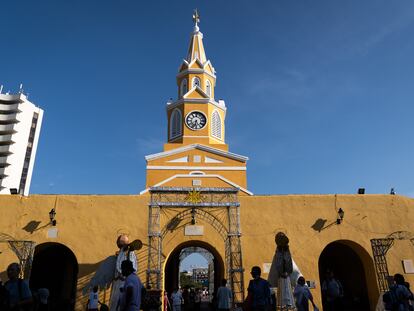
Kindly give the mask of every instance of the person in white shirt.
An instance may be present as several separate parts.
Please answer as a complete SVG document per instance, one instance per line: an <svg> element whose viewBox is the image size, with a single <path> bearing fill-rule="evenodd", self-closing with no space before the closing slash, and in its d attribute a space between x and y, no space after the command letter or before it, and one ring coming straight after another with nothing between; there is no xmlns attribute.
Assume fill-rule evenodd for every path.
<svg viewBox="0 0 414 311"><path fill-rule="evenodd" d="M217 306L219 311L229 311L231 307L231 305L232 293L230 289L226 287L227 281L226 279L222 279L221 284L217 291Z"/></svg>
<svg viewBox="0 0 414 311"><path fill-rule="evenodd" d="M89 296L88 302L87 304L88 310L94 311L98 311L98 308L100 303L99 301L98 286L94 286Z"/></svg>
<svg viewBox="0 0 414 311"><path fill-rule="evenodd" d="M312 304L315 309L317 309L313 301L313 297L309 289L306 284L305 280L306 279L302 276L298 278L296 287L295 287L293 295L294 295L296 302L296 306L298 311L309 311L309 302L310 300Z"/></svg>
<svg viewBox="0 0 414 311"><path fill-rule="evenodd" d="M181 305L183 301L183 298L181 292L176 288L175 288L171 296L172 302L173 311L181 311Z"/></svg>

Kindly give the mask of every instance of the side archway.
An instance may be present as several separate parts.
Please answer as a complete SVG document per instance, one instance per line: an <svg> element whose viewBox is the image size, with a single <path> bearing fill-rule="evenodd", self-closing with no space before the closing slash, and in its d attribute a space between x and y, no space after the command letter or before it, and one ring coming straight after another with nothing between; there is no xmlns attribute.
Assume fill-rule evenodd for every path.
<svg viewBox="0 0 414 311"><path fill-rule="evenodd" d="M70 311L74 310L76 297L76 292L78 269L78 263L74 254L69 248L62 244L58 243L43 243L35 247L30 282L30 288L34 291L40 288L47 288L50 294L49 301L52 311L56 310L63 311Z"/></svg>
<svg viewBox="0 0 414 311"><path fill-rule="evenodd" d="M343 288L343 296L342 303L345 310L359 311L366 310L374 310L378 294L378 288L374 285L376 284L374 264L372 258L364 248L355 242L347 240L339 240L331 243L326 246L320 255L318 264L323 303L327 302L322 289L323 284L327 277L327 271L332 271L335 277L341 284Z"/></svg>

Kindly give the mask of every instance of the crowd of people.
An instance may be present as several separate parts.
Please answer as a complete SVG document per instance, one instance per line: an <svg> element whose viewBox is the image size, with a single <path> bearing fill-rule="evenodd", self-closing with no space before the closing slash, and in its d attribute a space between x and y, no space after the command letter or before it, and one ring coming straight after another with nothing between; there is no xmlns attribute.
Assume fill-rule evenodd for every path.
<svg viewBox="0 0 414 311"><path fill-rule="evenodd" d="M276 296L273 291L269 282L261 277L261 268L255 265L251 270L251 278L247 290L248 294L243 306L233 306L233 293L227 285L227 279L221 280L221 285L213 295L212 299L205 299L208 294L205 290L190 288L180 289L176 288L170 296L165 291L163 301L164 311L199 311L202 301L209 301L211 309L221 311L239 310L254 311L265 311L276 310L278 305ZM0 311L51 311L48 300L49 292L47 288L40 288L33 293L27 282L19 277L21 270L19 263L13 263L8 266L7 271L8 280L3 284L0 279ZM129 311L152 310L142 304L146 294L140 279L136 274L131 261L125 259L120 267L125 280L117 306L115 311ZM380 299L377 310L396 311L414 311L414 297L409 284L400 273L393 276L393 283L390 288ZM321 285L323 309L327 311L344 311L346 308L344 304L344 289L340 281L336 279L332 271L327 271L325 279ZM309 311L311 306L314 310L319 310L315 303L311 292L304 277L300 276L297 281L293 291L294 302L291 306L291 310L304 311ZM99 301L98 287L94 286L90 293L86 308L92 311L103 310L110 310L107 306Z"/></svg>
<svg viewBox="0 0 414 311"><path fill-rule="evenodd" d="M186 287L182 291L176 287L169 298L167 292L164 293L164 311L188 311L192 310L199 311L201 306L202 301L205 301L207 294L205 289Z"/></svg>

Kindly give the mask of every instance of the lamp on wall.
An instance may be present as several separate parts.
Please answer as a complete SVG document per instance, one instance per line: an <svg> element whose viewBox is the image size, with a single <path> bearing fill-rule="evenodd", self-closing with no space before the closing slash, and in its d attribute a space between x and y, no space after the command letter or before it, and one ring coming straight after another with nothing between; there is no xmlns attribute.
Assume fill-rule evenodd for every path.
<svg viewBox="0 0 414 311"><path fill-rule="evenodd" d="M344 216L344 210L343 212L342 208L339 208L336 222L338 225L342 223Z"/></svg>
<svg viewBox="0 0 414 311"><path fill-rule="evenodd" d="M56 213L55 208L52 208L50 212L49 211L49 215L50 223L54 226L56 226L57 220L56 222L55 216L56 218Z"/></svg>

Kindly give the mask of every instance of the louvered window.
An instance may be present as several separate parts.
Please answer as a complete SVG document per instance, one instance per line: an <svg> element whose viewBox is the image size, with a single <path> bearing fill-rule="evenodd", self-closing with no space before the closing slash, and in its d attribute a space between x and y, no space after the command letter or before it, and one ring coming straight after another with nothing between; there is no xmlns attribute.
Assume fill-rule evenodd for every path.
<svg viewBox="0 0 414 311"><path fill-rule="evenodd" d="M172 113L170 119L170 138L174 138L181 135L182 118L181 113L179 109L175 109Z"/></svg>
<svg viewBox="0 0 414 311"><path fill-rule="evenodd" d="M222 139L222 128L221 119L220 115L217 110L215 110L212 115L212 120L211 124L212 128L211 127L212 136L216 137L217 138Z"/></svg>

